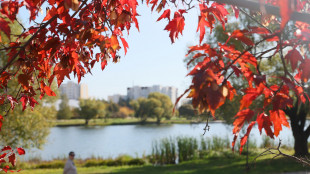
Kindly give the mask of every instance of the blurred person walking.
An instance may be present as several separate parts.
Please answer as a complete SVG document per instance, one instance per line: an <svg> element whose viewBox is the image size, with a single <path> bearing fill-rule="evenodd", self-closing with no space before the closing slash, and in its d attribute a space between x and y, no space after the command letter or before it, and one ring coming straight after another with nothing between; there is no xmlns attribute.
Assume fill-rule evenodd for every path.
<svg viewBox="0 0 310 174"><path fill-rule="evenodd" d="M69 157L65 165L64 169L63 174L77 174L77 170L75 165L74 162L75 153L72 151L69 153Z"/></svg>

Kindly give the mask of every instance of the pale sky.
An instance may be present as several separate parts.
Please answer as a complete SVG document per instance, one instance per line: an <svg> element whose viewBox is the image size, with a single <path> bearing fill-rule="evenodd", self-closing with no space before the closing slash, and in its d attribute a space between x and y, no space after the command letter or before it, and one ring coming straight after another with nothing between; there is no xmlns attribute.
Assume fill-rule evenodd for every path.
<svg viewBox="0 0 310 174"><path fill-rule="evenodd" d="M129 48L125 57L122 50L121 55L120 62L116 63L109 62L104 71L102 71L99 64L95 65L92 71L92 75L89 74L82 78L81 83L87 84L89 96L101 99L107 99L107 96L115 94L120 94L125 95L127 91L127 87L130 87L134 85L143 86L161 85L164 86L176 86L179 90L178 95L182 94L185 89L190 85L190 78L186 78L187 70L183 61L185 56L187 47L198 43L198 33L196 32L198 19L198 9L192 9L189 14L185 14L185 28L182 35L179 35L179 37L174 44L171 44L168 31L164 30L167 23L167 19L162 20L159 22L156 21L160 15L155 10L152 14L150 8L144 4L138 8L138 12L141 16L138 17L140 32L132 25L132 28L128 37L125 37L129 45ZM22 18L25 24L29 22L24 18ZM78 80L71 78L76 82Z"/></svg>

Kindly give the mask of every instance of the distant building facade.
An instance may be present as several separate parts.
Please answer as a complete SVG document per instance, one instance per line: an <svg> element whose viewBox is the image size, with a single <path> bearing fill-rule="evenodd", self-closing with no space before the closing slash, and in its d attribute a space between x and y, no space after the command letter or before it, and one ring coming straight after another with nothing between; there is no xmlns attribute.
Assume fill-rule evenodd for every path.
<svg viewBox="0 0 310 174"><path fill-rule="evenodd" d="M83 99L88 99L89 98L88 93L88 85L84 84L81 84L80 87L80 98Z"/></svg>
<svg viewBox="0 0 310 174"><path fill-rule="evenodd" d="M135 86L127 88L127 96L130 100L131 99L135 100L141 97L147 98L150 93L157 92L164 94L169 96L173 104L174 104L177 98L178 94L178 89L174 87L170 86L152 85L154 86L149 87L145 87Z"/></svg>
<svg viewBox="0 0 310 174"><path fill-rule="evenodd" d="M68 83L64 84L63 84L59 87L61 96L62 95L66 95L69 100L74 100L85 99L89 98L88 95L88 86L86 84L82 84L80 85L76 83L69 81Z"/></svg>
<svg viewBox="0 0 310 174"><path fill-rule="evenodd" d="M126 95L114 94L116 95L108 96L108 101L115 103L117 103L122 99L126 100L127 98L127 96Z"/></svg>

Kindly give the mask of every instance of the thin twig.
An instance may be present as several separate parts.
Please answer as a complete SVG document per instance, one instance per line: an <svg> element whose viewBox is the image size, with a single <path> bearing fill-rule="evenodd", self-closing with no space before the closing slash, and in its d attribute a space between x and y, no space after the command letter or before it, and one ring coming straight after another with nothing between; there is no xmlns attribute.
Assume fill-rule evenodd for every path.
<svg viewBox="0 0 310 174"><path fill-rule="evenodd" d="M209 131L210 130L209 121L210 113L208 113L207 116L207 121L205 126L203 130L204 130L203 136L204 134L205 136L206 131Z"/></svg>

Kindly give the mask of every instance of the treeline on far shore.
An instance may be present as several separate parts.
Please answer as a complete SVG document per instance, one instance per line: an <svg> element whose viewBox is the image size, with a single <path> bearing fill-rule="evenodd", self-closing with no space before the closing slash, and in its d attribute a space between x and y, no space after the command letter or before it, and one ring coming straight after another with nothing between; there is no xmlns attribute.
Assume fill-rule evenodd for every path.
<svg viewBox="0 0 310 174"><path fill-rule="evenodd" d="M59 110L57 112L56 117L61 123L61 120L74 120L83 119L85 125L88 125L91 120L96 120L100 119L107 123L112 119L123 119L130 118L136 122L143 123L148 123L153 122L159 124L165 121L173 119L174 120L183 120L184 123L188 123L188 120L199 122L204 120L207 118L207 114L198 114L198 113L189 102L183 104L173 112L174 105L168 96L160 93L155 92L150 94L147 98L139 98L136 100L120 99L118 103L114 103L110 101L101 100L95 99L81 99L79 102L79 107L73 108L70 107L68 98L65 95L61 96L62 101L59 106ZM81 123L79 122L73 122L71 123ZM72 122L68 122L69 124Z"/></svg>

